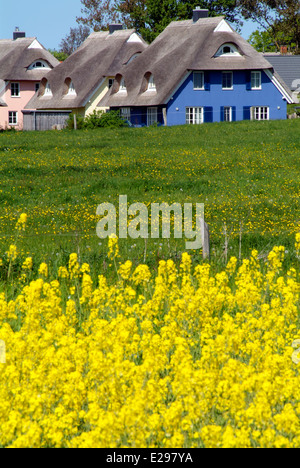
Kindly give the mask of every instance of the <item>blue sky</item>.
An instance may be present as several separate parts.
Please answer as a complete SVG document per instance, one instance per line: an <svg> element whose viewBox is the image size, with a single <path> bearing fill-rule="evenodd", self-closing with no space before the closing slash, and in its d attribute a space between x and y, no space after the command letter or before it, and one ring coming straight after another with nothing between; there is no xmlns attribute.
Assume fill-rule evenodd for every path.
<svg viewBox="0 0 300 468"><path fill-rule="evenodd" d="M61 39L67 35L71 27L77 26L76 17L80 16L82 4L80 0L52 0L48 2L39 0L16 0L10 1L0 0L5 4L1 6L0 21L0 38L11 38L16 26L22 31L26 32L27 37L37 37L44 47L58 50ZM242 31L243 38L247 39L253 30L258 28L251 23L247 23L244 27Z"/></svg>

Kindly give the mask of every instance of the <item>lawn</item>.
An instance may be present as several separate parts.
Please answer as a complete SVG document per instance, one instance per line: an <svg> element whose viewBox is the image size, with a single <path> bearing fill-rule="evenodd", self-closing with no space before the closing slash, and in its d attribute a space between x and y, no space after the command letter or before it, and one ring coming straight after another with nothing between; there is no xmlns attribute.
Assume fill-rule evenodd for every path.
<svg viewBox="0 0 300 468"><path fill-rule="evenodd" d="M107 201L118 207L119 195L128 195L128 204L139 202L148 204L156 202L205 203L205 219L210 227L211 260L214 265L223 267L230 255L248 256L255 247L262 259L274 245L285 244L288 255L293 255L294 234L299 231L300 143L300 121L218 124L189 127L131 129L21 133L0 133L0 220L0 251L4 251L15 239L15 224L22 211L28 214L27 231L18 242L23 256L33 255L38 265L42 260L49 263L53 269L67 258L72 251L77 252L82 260L92 264L97 272L105 270L107 243L96 236L96 225L100 218L96 214L97 205ZM121 256L138 263L145 259L155 269L160 258L171 258L177 261L185 247L184 240L149 240L145 256L145 242L141 239L136 240L128 239L120 243ZM191 253L195 262L201 261L201 252L197 251Z"/></svg>

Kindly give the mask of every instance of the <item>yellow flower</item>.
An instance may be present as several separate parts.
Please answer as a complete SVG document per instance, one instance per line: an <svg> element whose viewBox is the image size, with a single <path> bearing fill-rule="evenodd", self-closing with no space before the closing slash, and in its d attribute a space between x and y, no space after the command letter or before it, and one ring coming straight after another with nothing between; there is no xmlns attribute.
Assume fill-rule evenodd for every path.
<svg viewBox="0 0 300 468"><path fill-rule="evenodd" d="M31 270L33 266L33 261L31 257L27 257L23 263L22 268L24 270Z"/></svg>
<svg viewBox="0 0 300 468"><path fill-rule="evenodd" d="M38 271L40 275L45 277L46 279L48 276L48 268L47 264L43 262L40 266Z"/></svg>
<svg viewBox="0 0 300 468"><path fill-rule="evenodd" d="M7 257L9 261L14 262L16 260L17 256L17 247L14 245L10 245L9 249L6 253Z"/></svg>
<svg viewBox="0 0 300 468"><path fill-rule="evenodd" d="M19 231L23 230L24 232L27 221L27 215L26 213L22 213L19 218L16 225L16 229Z"/></svg>

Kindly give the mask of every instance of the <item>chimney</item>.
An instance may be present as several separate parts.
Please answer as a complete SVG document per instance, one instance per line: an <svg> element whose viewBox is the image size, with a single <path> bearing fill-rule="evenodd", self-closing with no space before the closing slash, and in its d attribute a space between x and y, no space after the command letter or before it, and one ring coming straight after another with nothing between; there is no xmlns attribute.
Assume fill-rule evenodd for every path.
<svg viewBox="0 0 300 468"><path fill-rule="evenodd" d="M199 19L204 18L208 18L209 9L201 9L200 6L197 6L193 11L193 22L197 22Z"/></svg>
<svg viewBox="0 0 300 468"><path fill-rule="evenodd" d="M118 30L122 30L123 29L123 25L121 24L116 23L114 24L110 24L109 27L109 34L114 34L112 33Z"/></svg>
<svg viewBox="0 0 300 468"><path fill-rule="evenodd" d="M15 40L19 38L24 38L26 37L26 33L25 32L21 32L19 29L19 27L16 27L14 32L13 33L13 40Z"/></svg>
<svg viewBox="0 0 300 468"><path fill-rule="evenodd" d="M287 55L288 53L288 47L286 46L281 46L280 49L280 53L283 55Z"/></svg>

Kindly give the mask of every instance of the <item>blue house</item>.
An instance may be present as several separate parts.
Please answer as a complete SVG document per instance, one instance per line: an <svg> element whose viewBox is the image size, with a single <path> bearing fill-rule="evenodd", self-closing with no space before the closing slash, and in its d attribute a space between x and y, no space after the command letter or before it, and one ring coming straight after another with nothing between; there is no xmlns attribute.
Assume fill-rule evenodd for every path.
<svg viewBox="0 0 300 468"><path fill-rule="evenodd" d="M206 122L253 120L274 120L287 118L287 104L294 102L289 89L276 72L270 63L236 32L231 27L224 17L209 18L207 10L195 9L192 20L173 22L143 51L135 56L117 72L112 88L97 105L102 107L106 106L113 110L118 109L123 117L136 126L150 125L156 122L165 125L200 124Z"/></svg>

